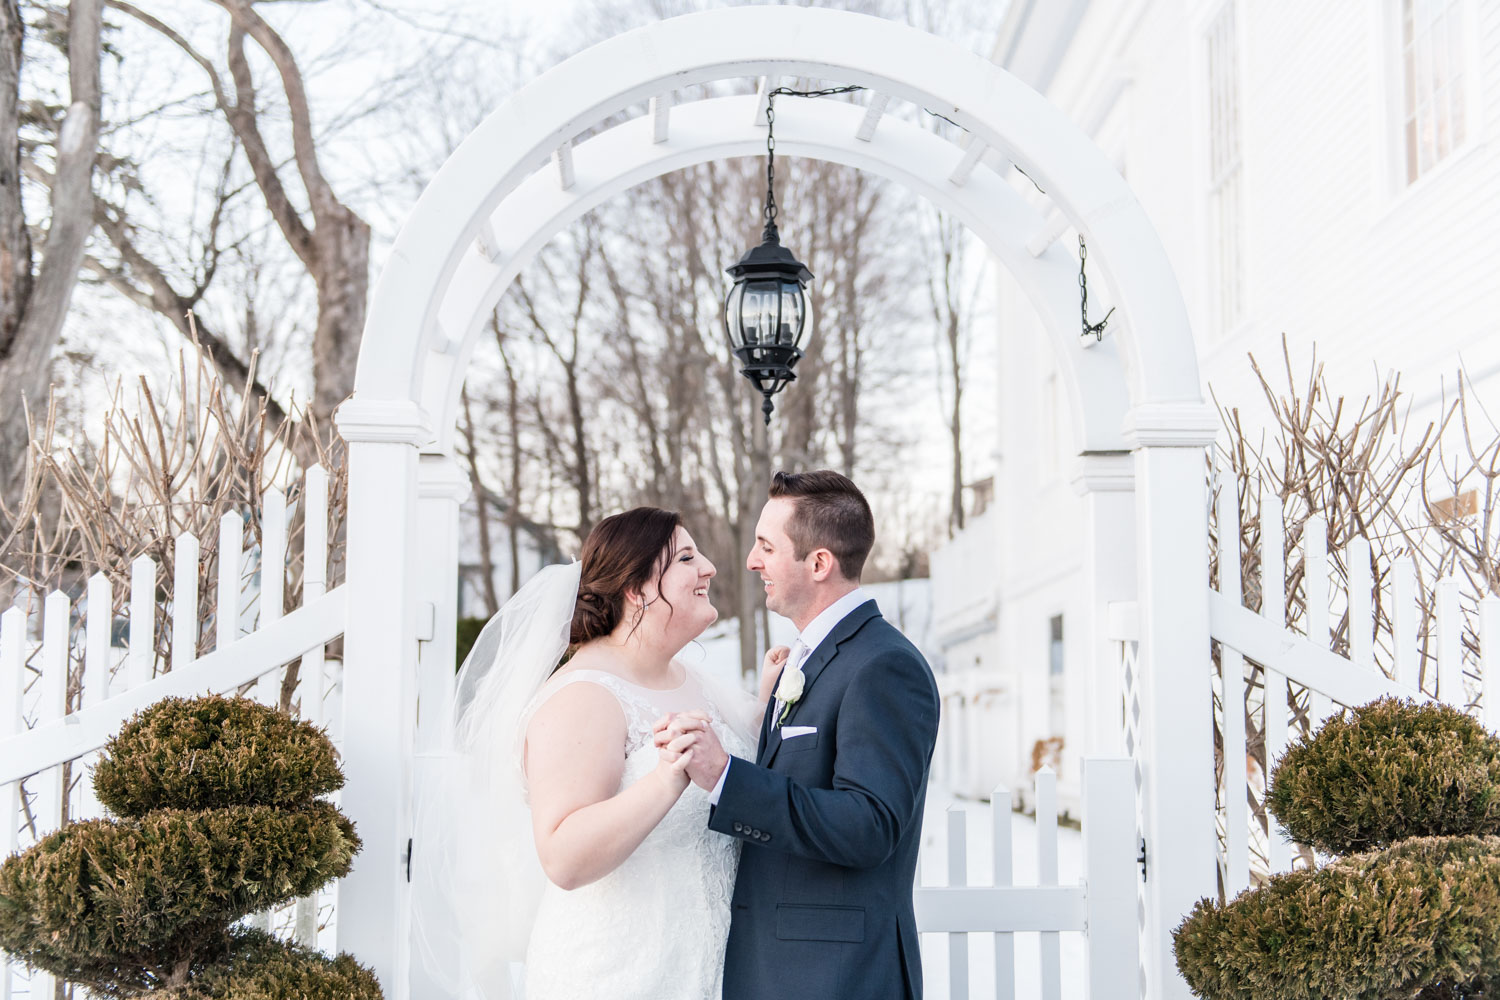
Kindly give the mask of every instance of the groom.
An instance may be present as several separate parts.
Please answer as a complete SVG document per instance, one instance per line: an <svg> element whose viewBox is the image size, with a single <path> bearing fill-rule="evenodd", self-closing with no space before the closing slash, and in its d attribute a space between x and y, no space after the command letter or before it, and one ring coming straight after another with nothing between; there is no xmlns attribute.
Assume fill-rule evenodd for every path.
<svg viewBox="0 0 1500 1000"><path fill-rule="evenodd" d="M774 476L746 567L762 576L768 609L790 619L799 630L764 718L755 761L728 757L709 728L698 726L688 771L694 782L711 792L710 828L743 840L724 970L723 1000L757 1000L785 996L838 1000L920 1000L922 981L913 895L928 772L938 727L939 699L931 670L917 649L881 616L876 604L859 586L860 573L874 540L873 516L864 497L850 479L830 470Z"/></svg>

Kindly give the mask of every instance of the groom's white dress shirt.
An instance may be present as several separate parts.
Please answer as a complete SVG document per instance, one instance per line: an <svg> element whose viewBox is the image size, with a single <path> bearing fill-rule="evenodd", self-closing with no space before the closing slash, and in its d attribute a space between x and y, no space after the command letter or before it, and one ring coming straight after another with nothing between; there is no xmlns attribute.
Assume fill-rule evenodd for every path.
<svg viewBox="0 0 1500 1000"><path fill-rule="evenodd" d="M793 643L784 672L793 668L799 668L846 616L873 598L861 588L857 588L840 598L826 608L810 622ZM732 756L709 796L710 803L717 806L730 768L733 764ZM781 702L776 699L774 727L780 727Z"/></svg>

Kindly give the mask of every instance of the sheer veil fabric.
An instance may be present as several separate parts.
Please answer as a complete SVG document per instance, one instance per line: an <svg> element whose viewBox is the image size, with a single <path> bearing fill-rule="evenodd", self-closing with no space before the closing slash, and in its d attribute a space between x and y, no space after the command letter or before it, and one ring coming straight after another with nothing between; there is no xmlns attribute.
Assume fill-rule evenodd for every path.
<svg viewBox="0 0 1500 1000"><path fill-rule="evenodd" d="M413 931L421 962L431 980L451 994L470 1000L510 1000L515 995L510 964L524 961L531 926L546 882L535 852L520 757L526 719L533 698L566 652L581 575L581 563L546 566L530 579L484 627L459 672L452 716L433 778L417 790L413 845Z"/></svg>

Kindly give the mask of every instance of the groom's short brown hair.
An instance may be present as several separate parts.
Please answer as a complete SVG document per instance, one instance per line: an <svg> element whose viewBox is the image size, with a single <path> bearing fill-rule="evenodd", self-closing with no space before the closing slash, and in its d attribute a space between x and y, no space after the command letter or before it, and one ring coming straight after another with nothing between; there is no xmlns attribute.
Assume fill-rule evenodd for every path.
<svg viewBox="0 0 1500 1000"><path fill-rule="evenodd" d="M826 548L835 556L841 573L848 580L858 582L875 537L873 516L866 498L850 479L832 470L818 470L804 473L776 472L768 492L770 498L787 498L793 501L795 511L787 523L787 533L793 544L795 558L802 559L814 549Z"/></svg>

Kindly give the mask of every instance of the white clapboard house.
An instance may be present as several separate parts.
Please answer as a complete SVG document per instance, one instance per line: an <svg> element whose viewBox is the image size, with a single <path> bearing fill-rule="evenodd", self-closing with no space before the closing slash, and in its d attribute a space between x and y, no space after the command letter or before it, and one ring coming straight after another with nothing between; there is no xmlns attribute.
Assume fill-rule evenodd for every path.
<svg viewBox="0 0 1500 1000"><path fill-rule="evenodd" d="M1014 0L992 57L1062 109L1113 159L1160 233L1188 305L1203 383L1223 407L1239 407L1250 427L1264 418L1262 395L1246 357L1252 352L1276 385L1285 333L1296 373L1305 379L1314 342L1333 390L1362 399L1386 370L1398 371L1416 422L1437 415L1461 365L1495 417L1500 410L1500 284L1493 277L1500 235L1500 4L1468 0ZM1072 443L1073 411L1038 319L1013 279L1002 275L999 293L999 460L992 503L932 559L936 640L944 654L948 753L972 766L948 772L956 790L981 797L999 780L1026 789L1034 753L1054 751L1061 738L1060 792L1064 805L1076 795L1080 757L1088 740L1087 631L1082 463ZM1112 304L1108 276L1089 260L1089 322L1100 321ZM1031 249L1057 239L1076 254L1079 236L1060 219ZM1012 169L1011 182L1038 202L1044 197Z"/></svg>

